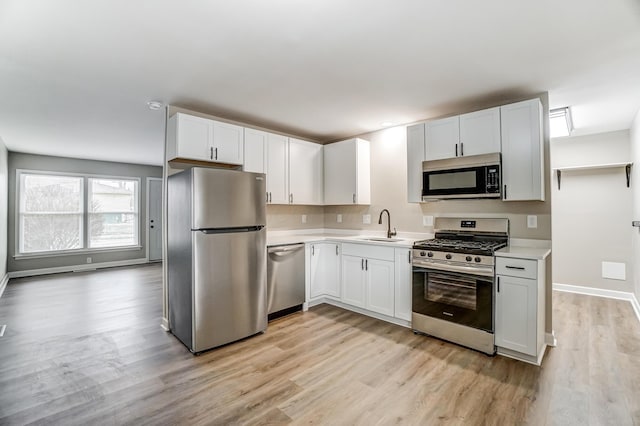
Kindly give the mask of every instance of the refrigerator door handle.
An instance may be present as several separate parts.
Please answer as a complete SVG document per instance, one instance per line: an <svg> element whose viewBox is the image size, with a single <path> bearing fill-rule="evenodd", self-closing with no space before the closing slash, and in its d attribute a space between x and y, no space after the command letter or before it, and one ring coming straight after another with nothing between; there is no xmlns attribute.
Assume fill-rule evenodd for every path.
<svg viewBox="0 0 640 426"><path fill-rule="evenodd" d="M257 226L239 227L224 228L202 229L192 229L192 231L197 231L201 232L205 234L220 234L227 233L250 232L256 232L261 230L266 226L262 225Z"/></svg>

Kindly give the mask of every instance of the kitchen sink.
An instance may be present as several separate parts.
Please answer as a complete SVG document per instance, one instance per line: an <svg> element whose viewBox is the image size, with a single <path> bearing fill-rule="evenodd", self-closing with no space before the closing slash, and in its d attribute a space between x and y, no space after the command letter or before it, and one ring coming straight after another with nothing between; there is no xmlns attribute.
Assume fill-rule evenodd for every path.
<svg viewBox="0 0 640 426"><path fill-rule="evenodd" d="M377 242L396 242L403 241L403 239L399 238L394 238L376 237L364 237L359 239L363 240Z"/></svg>

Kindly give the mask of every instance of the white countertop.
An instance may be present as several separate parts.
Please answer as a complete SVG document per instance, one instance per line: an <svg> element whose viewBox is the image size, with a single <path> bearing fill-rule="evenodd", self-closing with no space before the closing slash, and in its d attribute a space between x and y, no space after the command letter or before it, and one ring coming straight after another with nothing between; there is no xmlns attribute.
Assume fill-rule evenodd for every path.
<svg viewBox="0 0 640 426"><path fill-rule="evenodd" d="M543 260L551 253L551 249L546 247L522 246L516 246L512 245L499 250L495 252L495 256L500 257L519 258L539 260Z"/></svg>
<svg viewBox="0 0 640 426"><path fill-rule="evenodd" d="M366 240L366 238L383 238L384 234L367 231L347 230L335 230L338 232L321 232L297 233L301 231L294 231L290 232L284 231L275 231L267 233L267 246L271 246L301 243L306 243L330 241L378 245L392 247L410 248L415 241L432 238L433 234L400 233L395 238L400 238L400 241L374 241Z"/></svg>

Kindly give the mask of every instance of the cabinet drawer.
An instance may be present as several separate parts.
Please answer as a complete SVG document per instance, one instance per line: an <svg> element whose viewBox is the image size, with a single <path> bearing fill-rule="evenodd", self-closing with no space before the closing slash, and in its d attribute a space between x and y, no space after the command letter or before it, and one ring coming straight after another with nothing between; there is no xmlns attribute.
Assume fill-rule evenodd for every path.
<svg viewBox="0 0 640 426"><path fill-rule="evenodd" d="M342 244L342 254L347 255L356 256L366 258L394 261L395 255L394 248L375 245L361 244Z"/></svg>
<svg viewBox="0 0 640 426"><path fill-rule="evenodd" d="M501 275L525 278L533 279L537 279L537 261L528 259L496 257L496 274Z"/></svg>

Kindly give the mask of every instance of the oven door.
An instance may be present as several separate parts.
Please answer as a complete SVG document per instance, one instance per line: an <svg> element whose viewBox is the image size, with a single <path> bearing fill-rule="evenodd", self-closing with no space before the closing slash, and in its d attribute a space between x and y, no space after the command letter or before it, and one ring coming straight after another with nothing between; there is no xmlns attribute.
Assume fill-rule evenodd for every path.
<svg viewBox="0 0 640 426"><path fill-rule="evenodd" d="M493 333L493 277L489 277L463 273L433 270L413 265L412 278L412 310L416 313L483 330Z"/></svg>

